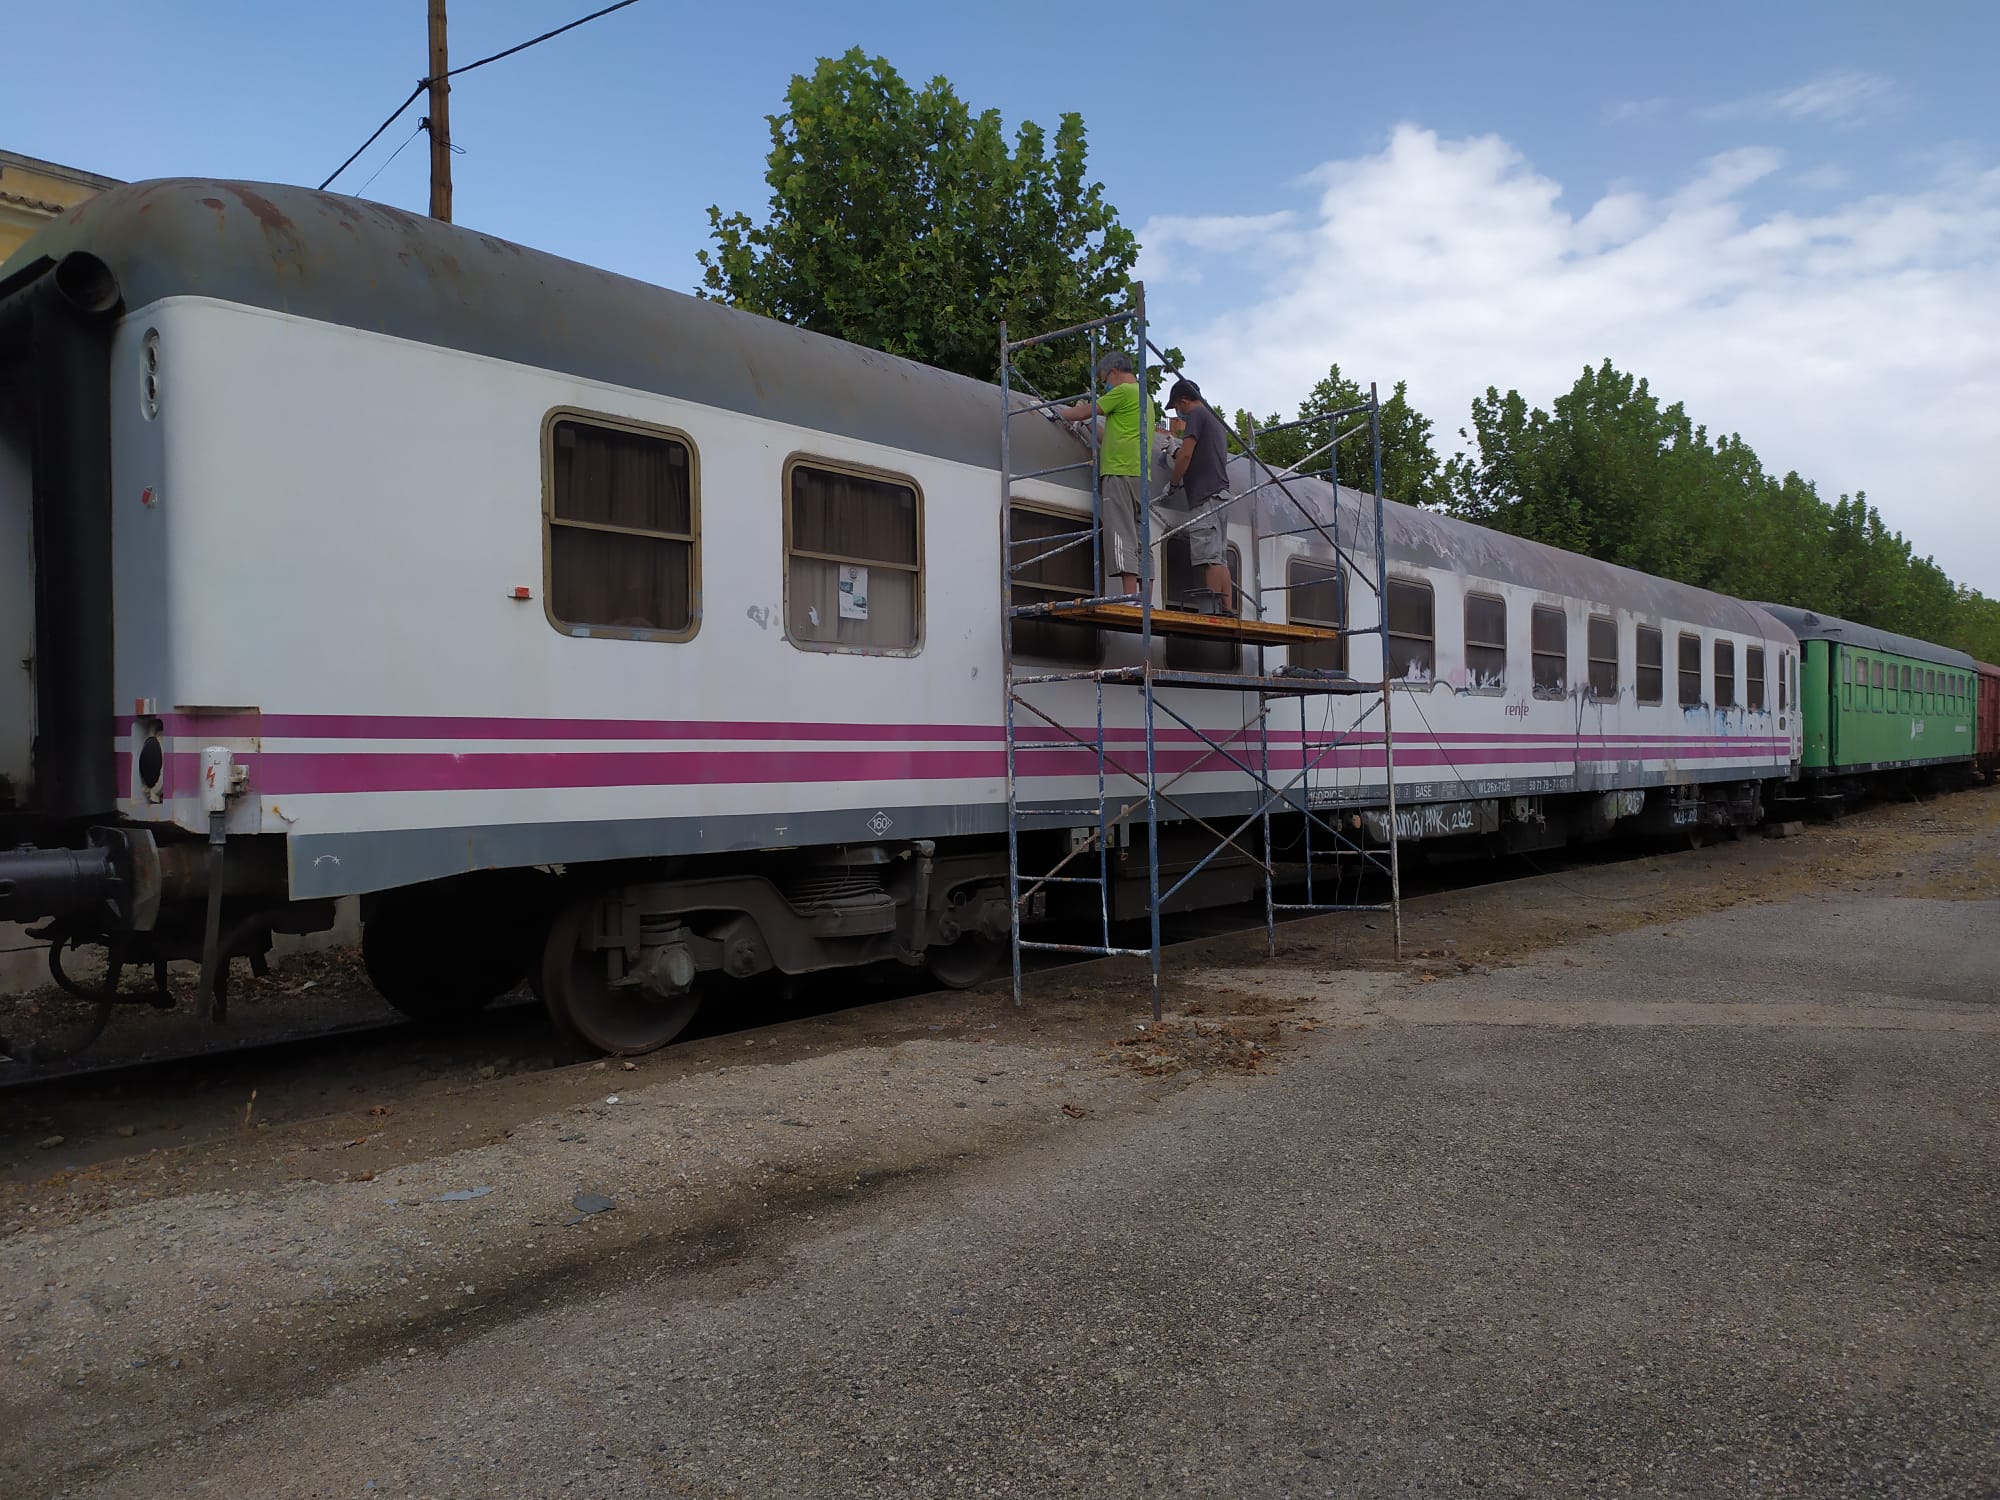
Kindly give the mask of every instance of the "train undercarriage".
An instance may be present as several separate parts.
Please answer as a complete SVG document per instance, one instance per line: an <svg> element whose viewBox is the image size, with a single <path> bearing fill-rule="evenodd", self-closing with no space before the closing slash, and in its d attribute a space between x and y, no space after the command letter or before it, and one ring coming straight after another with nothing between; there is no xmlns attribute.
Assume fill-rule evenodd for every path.
<svg viewBox="0 0 2000 1500"><path fill-rule="evenodd" d="M430 1025L462 1024L525 981L576 1050L619 1055L651 1051L678 1036L703 1004L725 999L732 984L764 975L796 976L886 962L925 967L940 985L963 988L995 976L1006 964L1010 936L1005 845L995 838L910 841L613 864L481 872L364 895L362 957L372 986L401 1013ZM286 899L284 841L275 835L231 839L222 857L196 837L116 827L93 829L71 848L20 848L0 855L0 918L40 922L30 934L49 943L51 976L82 1012L61 1046L44 1046L43 1056L88 1044L120 1005L172 1007L169 964L202 963L198 1003L226 1022L231 965L240 960L261 973L275 935L323 932L335 922L334 902ZM1454 856L1524 853L1632 834L1686 844L1753 827L1765 817L1766 783L1746 781L1655 789L1415 804L1399 811L1393 834L1412 852ZM1180 911L1243 902L1262 888L1262 864L1248 853L1227 849L1183 889L1172 905ZM1058 885L1039 888L1023 902L1024 924L1084 923L1099 917L1096 892ZM1109 913L1114 921L1143 917L1148 897L1143 850L1114 849ZM1213 846L1199 824L1162 825L1162 871L1191 870ZM1025 834L1023 869L1055 865L1089 830L1046 829ZM1296 834L1297 815L1272 819L1273 880L1296 887L1309 872L1284 857ZM1380 809L1339 810L1358 844L1381 846L1393 832ZM71 960L80 947L102 950L90 979L76 978ZM1351 865L1316 864L1314 880L1347 879Z"/></svg>

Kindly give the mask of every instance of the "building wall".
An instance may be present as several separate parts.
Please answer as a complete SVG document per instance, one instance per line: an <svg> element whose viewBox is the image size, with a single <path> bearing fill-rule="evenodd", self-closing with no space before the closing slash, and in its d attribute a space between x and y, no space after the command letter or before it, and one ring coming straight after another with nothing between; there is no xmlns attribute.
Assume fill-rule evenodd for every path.
<svg viewBox="0 0 2000 1500"><path fill-rule="evenodd" d="M32 235L66 209L80 203L102 190L119 184L116 179L0 150L0 261L5 261Z"/></svg>

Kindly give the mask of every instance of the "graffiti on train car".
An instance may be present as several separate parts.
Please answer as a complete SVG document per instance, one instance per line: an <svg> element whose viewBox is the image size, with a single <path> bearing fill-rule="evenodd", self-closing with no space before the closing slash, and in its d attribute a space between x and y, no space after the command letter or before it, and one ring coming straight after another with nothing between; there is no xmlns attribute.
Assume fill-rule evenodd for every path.
<svg viewBox="0 0 2000 1500"><path fill-rule="evenodd" d="M1497 832L1500 826L1500 810L1498 801L1427 803L1412 807L1398 807L1395 816L1395 838L1402 841ZM1371 837L1380 842L1388 842L1390 824L1386 811L1369 809L1360 814L1364 826Z"/></svg>

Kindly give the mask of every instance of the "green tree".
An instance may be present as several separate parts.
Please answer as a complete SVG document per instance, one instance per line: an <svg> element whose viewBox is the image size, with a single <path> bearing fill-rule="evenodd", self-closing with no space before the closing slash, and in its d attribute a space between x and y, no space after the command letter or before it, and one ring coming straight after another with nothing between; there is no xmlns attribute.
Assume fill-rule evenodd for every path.
<svg viewBox="0 0 2000 1500"><path fill-rule="evenodd" d="M1861 492L1827 504L1797 473L1771 476L1739 434L1714 439L1677 404L1663 405L1644 381L1619 371L1608 361L1589 369L1547 409L1530 408L1518 391L1489 390L1472 405L1470 429L1460 431L1475 447L1444 466L1445 506L1460 516L1522 536L1735 596L1796 605L1938 642L1993 641L1994 603L1954 585L1932 559L1918 557Z"/></svg>
<svg viewBox="0 0 2000 1500"><path fill-rule="evenodd" d="M748 310L978 378L996 377L999 323L1022 335L1106 316L1123 305L1138 244L1086 171L1086 130L1079 114L1064 114L1052 138L1033 122L1021 124L1010 146L997 110L974 114L942 76L914 91L888 62L855 49L790 80L783 113L770 116L769 213L765 223L710 207L712 248L700 251L703 293ZM1074 392L1085 382L1084 344L1072 341L1023 364L1049 395Z"/></svg>
<svg viewBox="0 0 2000 1500"><path fill-rule="evenodd" d="M1383 491L1391 499L1415 505L1440 505L1447 497L1442 468L1432 443L1433 423L1409 403L1406 382L1399 381L1380 409ZM1258 457L1277 468L1324 474L1328 466L1327 444L1336 436L1330 423L1314 420L1366 404L1367 391L1343 375L1337 362L1298 405L1296 420L1315 424L1253 437ZM1361 426L1337 445L1334 462L1338 483L1366 492L1373 489L1371 452L1366 437L1365 415L1350 415L1337 423L1340 434ZM1252 417L1241 408L1235 413L1234 426L1239 448L1252 439ZM1255 423L1257 430L1278 427L1288 420L1276 413Z"/></svg>

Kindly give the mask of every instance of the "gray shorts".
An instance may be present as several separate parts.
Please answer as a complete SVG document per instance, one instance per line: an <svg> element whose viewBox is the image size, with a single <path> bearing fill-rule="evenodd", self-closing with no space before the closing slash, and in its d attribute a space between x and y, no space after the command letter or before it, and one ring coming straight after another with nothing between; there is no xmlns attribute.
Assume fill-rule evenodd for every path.
<svg viewBox="0 0 2000 1500"><path fill-rule="evenodd" d="M1121 574L1140 575L1140 510L1142 491L1138 476L1100 475L1100 483L1103 523L1103 557L1107 578Z"/></svg>
<svg viewBox="0 0 2000 1500"><path fill-rule="evenodd" d="M1192 517L1184 532L1189 547L1191 564L1197 567L1225 565L1227 559L1224 524L1224 508L1232 497L1224 490L1194 504Z"/></svg>

